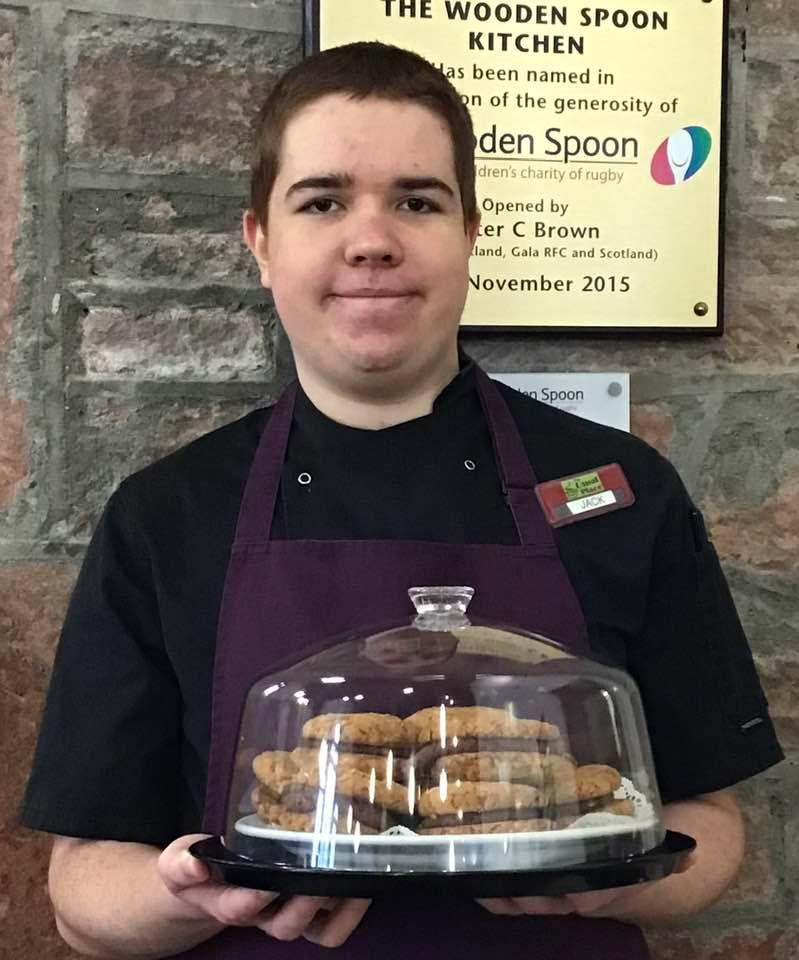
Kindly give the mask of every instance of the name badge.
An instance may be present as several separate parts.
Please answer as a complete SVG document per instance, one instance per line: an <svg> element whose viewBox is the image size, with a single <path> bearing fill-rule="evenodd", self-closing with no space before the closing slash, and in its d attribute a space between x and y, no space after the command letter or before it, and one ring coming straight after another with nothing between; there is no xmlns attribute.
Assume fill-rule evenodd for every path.
<svg viewBox="0 0 799 960"><path fill-rule="evenodd" d="M535 488L535 494L551 527L558 527L627 507L635 503L635 497L619 463L612 463L585 472L539 484Z"/></svg>

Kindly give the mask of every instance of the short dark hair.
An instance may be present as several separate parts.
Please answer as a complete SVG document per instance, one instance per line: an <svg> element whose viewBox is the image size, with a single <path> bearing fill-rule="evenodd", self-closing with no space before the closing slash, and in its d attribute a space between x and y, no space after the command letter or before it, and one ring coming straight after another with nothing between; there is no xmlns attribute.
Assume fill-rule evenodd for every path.
<svg viewBox="0 0 799 960"><path fill-rule="evenodd" d="M266 228L269 200L278 172L282 139L289 121L305 106L327 95L342 94L358 100L370 97L394 101L412 101L429 109L445 122L451 134L456 176L461 195L465 227L474 222L477 216L475 189L474 136L471 117L459 94L441 71L419 55L397 47L377 42L358 42L328 49L306 59L288 70L275 85L258 114L255 132L255 153L252 171L250 205L262 227Z"/></svg>

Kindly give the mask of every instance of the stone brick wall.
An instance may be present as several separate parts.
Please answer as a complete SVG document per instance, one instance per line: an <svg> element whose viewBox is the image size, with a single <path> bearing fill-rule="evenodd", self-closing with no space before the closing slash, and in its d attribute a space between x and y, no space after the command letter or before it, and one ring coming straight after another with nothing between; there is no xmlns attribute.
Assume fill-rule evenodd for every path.
<svg viewBox="0 0 799 960"><path fill-rule="evenodd" d="M273 396L287 377L287 349L239 238L239 218L246 189L247 123L274 76L300 56L301 0L0 0L0 764L7 773L0 781L0 957L55 960L71 956L50 924L45 897L47 841L14 827L14 814L30 758L60 619L94 520L107 495L125 474ZM650 932L656 960L792 960L799 957L799 805L799 645L799 125L799 3L795 0L732 0L726 335L720 339L661 341L494 337L470 338L470 350L489 370L631 370L634 430L672 458L705 512L754 648L789 761L742 788L750 829L746 865L734 890L713 911L676 929Z"/></svg>

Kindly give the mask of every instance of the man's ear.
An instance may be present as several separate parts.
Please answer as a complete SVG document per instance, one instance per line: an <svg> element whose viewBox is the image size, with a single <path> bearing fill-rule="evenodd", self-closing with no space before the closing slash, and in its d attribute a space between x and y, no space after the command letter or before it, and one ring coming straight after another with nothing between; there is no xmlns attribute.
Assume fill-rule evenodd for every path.
<svg viewBox="0 0 799 960"><path fill-rule="evenodd" d="M252 209L247 209L244 213L242 222L244 242L254 257L258 265L262 286L267 289L271 289L271 281L267 248L267 238L262 229L260 222Z"/></svg>
<svg viewBox="0 0 799 960"><path fill-rule="evenodd" d="M474 219L467 225L466 233L469 246L470 255L474 246L479 230L481 220L481 216L478 210L475 215Z"/></svg>

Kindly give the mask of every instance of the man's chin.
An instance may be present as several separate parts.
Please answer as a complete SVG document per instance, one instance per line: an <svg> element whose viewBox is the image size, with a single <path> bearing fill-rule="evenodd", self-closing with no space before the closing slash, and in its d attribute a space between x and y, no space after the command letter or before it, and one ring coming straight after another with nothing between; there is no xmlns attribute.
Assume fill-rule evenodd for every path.
<svg viewBox="0 0 799 960"><path fill-rule="evenodd" d="M349 351L349 359L354 370L358 373L367 376L374 374L384 374L399 370L408 365L409 360L413 357L415 351L411 345L385 344L368 347L360 345Z"/></svg>

